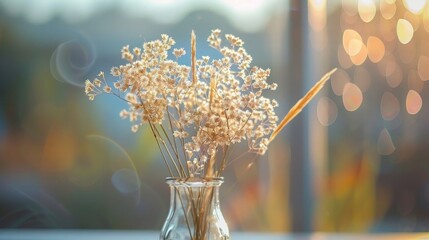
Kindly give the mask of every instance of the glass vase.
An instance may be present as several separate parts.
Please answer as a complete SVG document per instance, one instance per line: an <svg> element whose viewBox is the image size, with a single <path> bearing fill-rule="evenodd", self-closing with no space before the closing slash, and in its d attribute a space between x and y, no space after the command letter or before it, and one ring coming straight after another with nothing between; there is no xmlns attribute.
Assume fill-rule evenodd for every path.
<svg viewBox="0 0 429 240"><path fill-rule="evenodd" d="M161 231L160 240L230 240L229 230L221 211L219 201L219 188L223 182L223 178L212 178L208 179L194 178L185 179L175 178L167 178L166 181L170 188L170 206L169 213Z"/></svg>

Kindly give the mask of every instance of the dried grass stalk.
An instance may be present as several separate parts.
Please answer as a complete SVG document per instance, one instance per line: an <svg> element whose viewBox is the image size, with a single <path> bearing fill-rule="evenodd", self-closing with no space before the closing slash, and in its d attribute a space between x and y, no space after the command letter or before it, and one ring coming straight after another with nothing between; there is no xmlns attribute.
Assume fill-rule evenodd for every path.
<svg viewBox="0 0 429 240"><path fill-rule="evenodd" d="M194 32L192 29L191 38L191 62L192 80L192 84L195 85L197 81L196 63L196 37Z"/></svg>
<svg viewBox="0 0 429 240"><path fill-rule="evenodd" d="M337 67L326 74L308 91L306 95L297 102L289 111L271 135L270 140L270 142L276 137L287 124L299 114L302 110L323 87L327 80L329 80L331 76L337 69Z"/></svg>
<svg viewBox="0 0 429 240"><path fill-rule="evenodd" d="M215 77L212 77L210 83L210 88L209 105L210 109L211 107L213 102L214 96L216 93L217 84L216 79Z"/></svg>

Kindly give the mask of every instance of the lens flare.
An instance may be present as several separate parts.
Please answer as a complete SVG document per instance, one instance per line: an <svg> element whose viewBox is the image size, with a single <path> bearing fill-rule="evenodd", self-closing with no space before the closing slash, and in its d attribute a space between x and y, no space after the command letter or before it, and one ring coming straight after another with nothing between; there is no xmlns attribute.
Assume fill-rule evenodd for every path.
<svg viewBox="0 0 429 240"><path fill-rule="evenodd" d="M123 168L114 172L111 178L112 185L114 186L116 190L123 194L127 194L139 191L140 187L140 183L139 178L135 171L130 169L124 168Z"/></svg>
<svg viewBox="0 0 429 240"><path fill-rule="evenodd" d="M84 85L85 78L89 72L95 61L96 57L95 49L93 45L89 40L84 38L79 38L81 39L76 39L65 42L59 45L54 52L51 58L50 65L50 69L53 76L56 80L63 82L68 83L75 86L83 87Z"/></svg>

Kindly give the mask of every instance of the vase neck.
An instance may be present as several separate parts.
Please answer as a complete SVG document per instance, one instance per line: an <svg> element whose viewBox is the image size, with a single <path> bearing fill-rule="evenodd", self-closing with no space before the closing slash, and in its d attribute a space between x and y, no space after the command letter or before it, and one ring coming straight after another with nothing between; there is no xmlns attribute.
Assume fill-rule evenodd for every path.
<svg viewBox="0 0 429 240"><path fill-rule="evenodd" d="M203 187L216 186L218 187L222 185L223 181L223 177L218 177L214 178L166 178L166 183L170 185L170 186L181 187Z"/></svg>

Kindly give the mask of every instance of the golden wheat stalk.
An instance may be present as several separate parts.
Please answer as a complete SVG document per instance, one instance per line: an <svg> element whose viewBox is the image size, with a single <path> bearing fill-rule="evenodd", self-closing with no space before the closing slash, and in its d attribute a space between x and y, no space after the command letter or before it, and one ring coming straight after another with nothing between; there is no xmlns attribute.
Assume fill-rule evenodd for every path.
<svg viewBox="0 0 429 240"><path fill-rule="evenodd" d="M210 109L211 109L214 97L216 93L217 86L217 82L215 77L213 75L210 82L210 90L209 101L209 105Z"/></svg>
<svg viewBox="0 0 429 240"><path fill-rule="evenodd" d="M192 29L191 36L191 62L192 80L192 84L195 85L197 81L196 64L196 37L194 32Z"/></svg>
<svg viewBox="0 0 429 240"><path fill-rule="evenodd" d="M329 72L322 77L307 93L304 97L299 100L289 111L277 127L273 132L270 138L270 142L278 135L285 126L299 114L302 110L313 98L322 88L327 81L331 76L337 69L338 68L335 68Z"/></svg>

